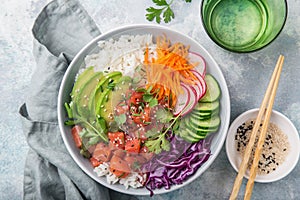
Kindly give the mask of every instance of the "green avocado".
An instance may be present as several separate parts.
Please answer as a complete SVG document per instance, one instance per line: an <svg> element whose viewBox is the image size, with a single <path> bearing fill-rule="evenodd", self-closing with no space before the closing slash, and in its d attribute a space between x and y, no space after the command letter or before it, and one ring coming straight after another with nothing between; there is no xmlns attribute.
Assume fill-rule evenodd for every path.
<svg viewBox="0 0 300 200"><path fill-rule="evenodd" d="M92 66L90 67L85 70L80 74L79 74L77 79L75 83L74 84L71 94L71 98L74 99L75 99L81 88L89 79L94 73L94 67Z"/></svg>
<svg viewBox="0 0 300 200"><path fill-rule="evenodd" d="M97 114L98 114L102 117L108 122L109 122L113 121L113 117L114 113L113 114L114 109L118 104L124 100L125 100L125 94L130 88L132 83L132 79L128 76L122 76L116 83L113 89L109 88L108 88L103 92L99 98L99 100L97 103Z"/></svg>
<svg viewBox="0 0 300 200"><path fill-rule="evenodd" d="M74 102L77 106L78 114L83 117L89 118L94 115L93 111L90 110L88 106L91 99L90 97L93 92L101 79L102 79L103 75L103 73L101 72L97 72L88 78L89 79L85 84L81 86L77 95Z"/></svg>
<svg viewBox="0 0 300 200"><path fill-rule="evenodd" d="M103 92L107 89L108 89L108 85L111 83L113 84L117 81L122 77L122 73L117 71L113 72L112 72L102 77L102 78L97 85L92 93L90 97L89 108L91 110L95 113L97 113L97 103L98 103Z"/></svg>

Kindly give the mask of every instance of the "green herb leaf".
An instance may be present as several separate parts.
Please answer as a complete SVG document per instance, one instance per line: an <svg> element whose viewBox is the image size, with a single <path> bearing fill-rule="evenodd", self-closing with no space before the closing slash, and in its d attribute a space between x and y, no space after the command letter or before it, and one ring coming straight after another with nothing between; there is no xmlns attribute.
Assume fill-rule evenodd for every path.
<svg viewBox="0 0 300 200"><path fill-rule="evenodd" d="M80 154L84 156L86 158L90 158L90 154L87 150L83 149L81 149L80 152Z"/></svg>
<svg viewBox="0 0 300 200"><path fill-rule="evenodd" d="M90 138L88 142L88 144L92 146L93 145L97 144L100 140L100 138L97 134L96 136Z"/></svg>
<svg viewBox="0 0 300 200"><path fill-rule="evenodd" d="M117 132L119 129L119 127L116 121L113 121L109 123L109 131L112 132Z"/></svg>
<svg viewBox="0 0 300 200"><path fill-rule="evenodd" d="M126 115L124 114L120 114L122 115L115 116L114 119L117 123L119 126L125 123L126 121Z"/></svg>
<svg viewBox="0 0 300 200"><path fill-rule="evenodd" d="M66 101L64 105L67 112L68 118L73 118L73 113L72 112L71 105L73 104L71 100L71 102L69 105Z"/></svg>
<svg viewBox="0 0 300 200"><path fill-rule="evenodd" d="M164 150L169 151L170 149L170 145L169 141L165 138L165 134L161 134L159 137L153 140L149 140L149 138L145 143L145 144L148 148L150 152L155 152L153 153L158 154L162 152L162 150Z"/></svg>
<svg viewBox="0 0 300 200"><path fill-rule="evenodd" d="M176 121L173 126L173 131L174 131L178 130L180 126L180 122L182 122L180 120L176 120Z"/></svg>
<svg viewBox="0 0 300 200"><path fill-rule="evenodd" d="M167 5L167 4L166 0L153 0L153 4L154 3L158 6L163 6Z"/></svg>
<svg viewBox="0 0 300 200"><path fill-rule="evenodd" d="M157 9L153 7L150 7L145 10L149 13L146 14L146 19L149 21L153 21L155 19L158 24L160 24L161 21L161 17L160 16L164 9L165 8L160 9Z"/></svg>
<svg viewBox="0 0 300 200"><path fill-rule="evenodd" d="M140 82L141 81L141 77L139 76L135 76L132 81L133 84L136 84Z"/></svg>
<svg viewBox="0 0 300 200"><path fill-rule="evenodd" d="M143 95L143 101L148 102L148 103L153 99L153 95L146 93Z"/></svg>
<svg viewBox="0 0 300 200"><path fill-rule="evenodd" d="M169 23L172 19L174 19L175 16L174 13L170 7L167 7L167 8L163 14L164 20L165 23Z"/></svg>
<svg viewBox="0 0 300 200"><path fill-rule="evenodd" d="M164 109L159 109L156 113L156 119L158 120L162 123L166 123L170 122L173 118L173 117L172 113Z"/></svg>
<svg viewBox="0 0 300 200"><path fill-rule="evenodd" d="M162 149L166 151L170 151L170 142L164 137L163 141L162 139L161 141L161 145Z"/></svg>
<svg viewBox="0 0 300 200"><path fill-rule="evenodd" d="M158 128L155 127L147 131L145 135L146 135L147 138L154 138L158 137L161 133L160 129L159 131Z"/></svg>
<svg viewBox="0 0 300 200"><path fill-rule="evenodd" d="M134 91L139 92L147 93L146 92L148 91L144 88L138 88Z"/></svg>
<svg viewBox="0 0 300 200"><path fill-rule="evenodd" d="M114 90L116 84L112 82L110 83L108 83L107 88L111 90Z"/></svg>
<svg viewBox="0 0 300 200"><path fill-rule="evenodd" d="M158 100L156 98L152 98L149 103L150 108L151 107L155 107L154 106L158 105Z"/></svg>
<svg viewBox="0 0 300 200"><path fill-rule="evenodd" d="M155 19L157 23L160 23L162 18L163 18L165 23L169 23L171 20L175 18L175 15L172 9L171 10L171 5L172 5L174 0L170 0L169 3L165 0L152 0L152 2L159 8L150 7L146 9L147 13L146 15L146 19L149 21L153 21ZM193 0L183 0L187 3L189 3Z"/></svg>
<svg viewBox="0 0 300 200"><path fill-rule="evenodd" d="M133 112L132 116L138 117L142 115L139 113L134 113Z"/></svg>
<svg viewBox="0 0 300 200"><path fill-rule="evenodd" d="M67 126L72 126L76 124L74 120L70 119L68 120L67 120L63 123Z"/></svg>
<svg viewBox="0 0 300 200"><path fill-rule="evenodd" d="M137 162L139 161L134 161L132 168L133 170L137 170L140 169L141 165L142 167L141 163Z"/></svg>

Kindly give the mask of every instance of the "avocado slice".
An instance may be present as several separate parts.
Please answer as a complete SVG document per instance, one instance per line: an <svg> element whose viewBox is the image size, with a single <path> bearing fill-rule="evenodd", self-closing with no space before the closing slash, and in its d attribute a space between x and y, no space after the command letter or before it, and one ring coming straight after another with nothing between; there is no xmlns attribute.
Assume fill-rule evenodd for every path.
<svg viewBox="0 0 300 200"><path fill-rule="evenodd" d="M130 88L132 83L132 79L128 76L123 76L117 81L113 90L108 88L102 93L97 104L97 114L98 114L105 119L108 123L112 121L113 121L114 112L114 108L121 102L123 101L125 97L124 95Z"/></svg>
<svg viewBox="0 0 300 200"><path fill-rule="evenodd" d="M103 77L103 73L101 72L95 72L93 76L89 77L89 79L80 89L78 94L75 99L74 103L77 105L78 114L83 117L89 118L94 115L93 111L90 110L88 106L89 105L90 97L95 88L99 82L102 78Z"/></svg>
<svg viewBox="0 0 300 200"><path fill-rule="evenodd" d="M109 83L114 83L122 77L122 73L118 71L114 71L116 72L112 72L102 77L102 78L99 82L95 88L95 89L92 93L90 97L89 108L91 110L95 113L97 113L97 105L100 99L100 97L105 90L109 88L108 87Z"/></svg>
<svg viewBox="0 0 300 200"><path fill-rule="evenodd" d="M81 88L90 78L94 73L94 67L92 66L86 69L80 74L79 74L77 79L75 83L74 84L71 94L71 98L74 99L75 99Z"/></svg>

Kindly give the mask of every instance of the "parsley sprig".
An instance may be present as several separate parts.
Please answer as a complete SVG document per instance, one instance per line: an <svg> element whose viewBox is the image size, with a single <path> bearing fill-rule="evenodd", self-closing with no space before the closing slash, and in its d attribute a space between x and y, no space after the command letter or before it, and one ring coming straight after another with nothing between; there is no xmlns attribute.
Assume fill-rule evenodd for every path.
<svg viewBox="0 0 300 200"><path fill-rule="evenodd" d="M169 151L170 149L170 143L166 136L169 131L174 129L172 127L175 125L180 118L180 115L179 115L175 117L174 118L170 112L163 109L157 111L156 116L157 114L157 120L158 120L163 123L167 123L171 122L167 128L165 128L163 132L160 131L155 127L151 129L146 132L146 137L147 135L148 139L145 143L145 144L148 148L150 152L154 152L156 154L160 154L162 150Z"/></svg>
<svg viewBox="0 0 300 200"><path fill-rule="evenodd" d="M139 88L135 91L142 92L143 92L143 101L149 104L150 107L156 107L154 106L158 105L158 101L156 97L157 96L154 96L155 93L159 93L157 92L159 91L151 92L153 88L152 84L148 89L143 88Z"/></svg>
<svg viewBox="0 0 300 200"><path fill-rule="evenodd" d="M153 21L155 18L155 20L159 25L163 16L164 23L169 23L171 20L175 18L175 15L171 7L172 4L174 0L171 0L169 3L165 0L152 0L152 2L158 7L152 7L152 6L146 9L147 13L146 15L146 19L149 21ZM193 0L183 0L187 3L189 3Z"/></svg>
<svg viewBox="0 0 300 200"><path fill-rule="evenodd" d="M153 153L158 154L162 152L162 150L169 151L170 149L170 142L167 138L167 133L171 130L172 134L178 131L180 122L181 121L182 113L188 108L190 104L188 104L180 113L180 114L174 117L171 112L163 109L158 110L156 114L156 118L162 123L166 123L169 125L162 131L159 130L155 127L147 131L145 135L149 138L148 139L145 143L145 144L148 148L150 152L155 152Z"/></svg>

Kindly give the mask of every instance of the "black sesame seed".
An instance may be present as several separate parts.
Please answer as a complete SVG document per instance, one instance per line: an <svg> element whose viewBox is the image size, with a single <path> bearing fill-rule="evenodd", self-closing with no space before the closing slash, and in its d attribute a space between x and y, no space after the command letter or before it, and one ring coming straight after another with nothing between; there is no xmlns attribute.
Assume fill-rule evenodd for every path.
<svg viewBox="0 0 300 200"><path fill-rule="evenodd" d="M272 161L270 161L269 160L268 165L272 164Z"/></svg>

